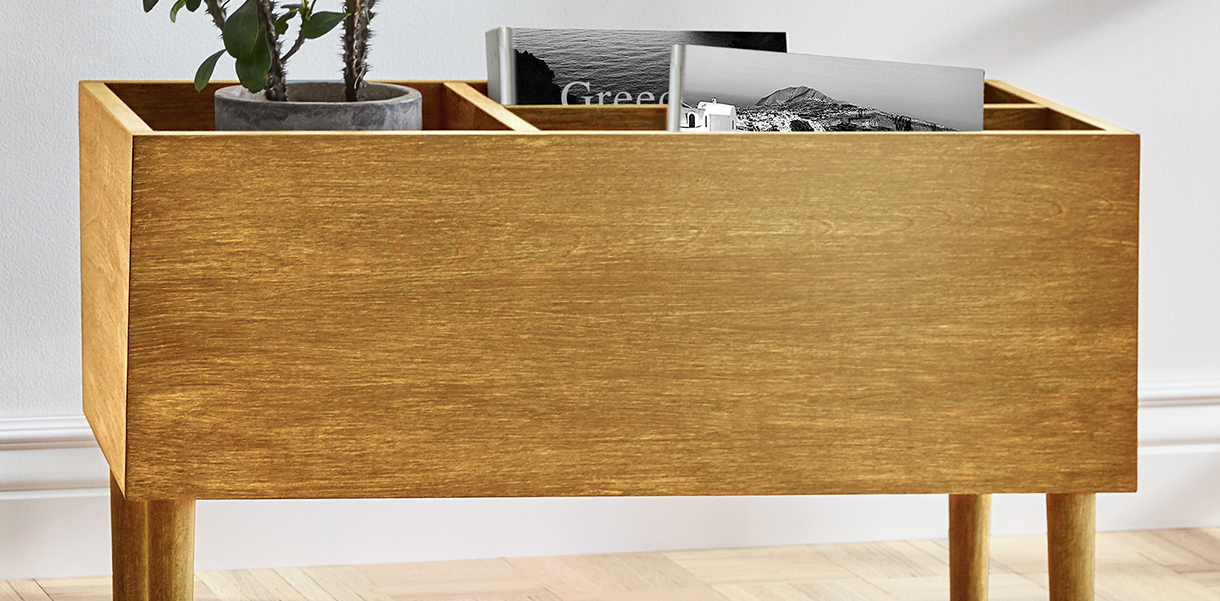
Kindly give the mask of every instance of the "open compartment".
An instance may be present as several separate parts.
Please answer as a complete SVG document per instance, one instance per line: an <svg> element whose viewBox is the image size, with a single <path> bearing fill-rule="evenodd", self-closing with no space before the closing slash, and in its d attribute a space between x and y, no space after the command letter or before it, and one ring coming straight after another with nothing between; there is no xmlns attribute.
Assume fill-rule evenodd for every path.
<svg viewBox="0 0 1220 601"><path fill-rule="evenodd" d="M191 82L108 82L101 85L111 93L151 130L160 132L181 131L214 131L214 116L213 93L219 88L237 84L234 82L212 82L202 91L196 92ZM413 87L421 92L424 130L512 130L529 131L533 128L487 97L486 82L444 81L402 81L393 83Z"/></svg>
<svg viewBox="0 0 1220 601"><path fill-rule="evenodd" d="M424 131L605 131L638 132L665 130L666 107L662 105L519 105L505 107L487 98L486 81L408 81L392 82L417 88L423 96ZM211 83L203 92L196 92L190 82L115 82L103 84L152 131L213 131L213 91L234 82ZM984 131L1029 131L1114 130L1113 126L1000 81L986 81L984 93Z"/></svg>
<svg viewBox="0 0 1220 601"><path fill-rule="evenodd" d="M661 105L514 105L506 108L525 121L543 131L666 131L666 107ZM986 81L984 91L984 131L1043 131L1066 130L1099 130L1107 128L1105 124L1002 82Z"/></svg>

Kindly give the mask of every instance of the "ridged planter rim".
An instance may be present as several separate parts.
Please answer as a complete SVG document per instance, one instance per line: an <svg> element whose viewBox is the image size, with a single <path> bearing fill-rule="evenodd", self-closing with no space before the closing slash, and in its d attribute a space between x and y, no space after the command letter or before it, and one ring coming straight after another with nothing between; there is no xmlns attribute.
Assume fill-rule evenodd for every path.
<svg viewBox="0 0 1220 601"><path fill-rule="evenodd" d="M305 80L286 83L289 97L286 102L298 106L323 106L350 102L342 97L344 82L325 80ZM374 82L367 82L364 93L389 94L385 97L356 101L362 104L390 104L402 101L403 96L420 94L416 89L396 84ZM218 89L215 96L223 96L226 101L255 104L273 102L280 102L267 100L262 92L252 93L239 84ZM310 100L294 100L291 92L307 86L335 88L339 93L335 100L314 101Z"/></svg>
<svg viewBox="0 0 1220 601"><path fill-rule="evenodd" d="M361 92L369 99L352 102L346 100L343 83L339 81L306 81L286 83L288 101L269 101L262 92L252 93L241 86L229 86L217 90L214 97L216 129L230 131L303 131L326 130L357 131L397 131L422 129L422 93L408 86L369 81Z"/></svg>

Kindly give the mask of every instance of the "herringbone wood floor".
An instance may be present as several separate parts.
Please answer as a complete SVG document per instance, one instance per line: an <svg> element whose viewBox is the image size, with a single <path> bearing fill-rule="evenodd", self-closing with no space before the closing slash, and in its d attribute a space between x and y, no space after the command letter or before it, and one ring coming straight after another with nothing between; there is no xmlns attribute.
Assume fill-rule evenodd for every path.
<svg viewBox="0 0 1220 601"><path fill-rule="evenodd" d="M197 573L195 598L200 601L658 601L948 600L948 554L946 540L895 542L502 559ZM1096 598L1105 601L1179 600L1220 601L1220 528L1104 533L1098 534ZM1045 536L993 537L991 549L990 598L996 600L1047 600ZM0 601L98 601L110 599L109 577L0 581Z"/></svg>

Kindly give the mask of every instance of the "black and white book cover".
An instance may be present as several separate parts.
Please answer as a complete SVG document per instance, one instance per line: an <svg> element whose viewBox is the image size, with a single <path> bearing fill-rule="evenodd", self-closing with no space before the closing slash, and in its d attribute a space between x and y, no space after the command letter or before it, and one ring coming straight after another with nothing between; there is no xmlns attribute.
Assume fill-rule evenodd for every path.
<svg viewBox="0 0 1220 601"><path fill-rule="evenodd" d="M786 52L786 34L778 32L720 32L698 31L525 28L499 27L486 33L489 96L502 104L665 104L668 98L671 48L677 43L778 52Z"/></svg>
<svg viewBox="0 0 1220 601"><path fill-rule="evenodd" d="M691 45L674 45L671 56L670 96L680 100L668 103L668 131L977 131L983 128L984 71L980 69L788 53L784 54Z"/></svg>

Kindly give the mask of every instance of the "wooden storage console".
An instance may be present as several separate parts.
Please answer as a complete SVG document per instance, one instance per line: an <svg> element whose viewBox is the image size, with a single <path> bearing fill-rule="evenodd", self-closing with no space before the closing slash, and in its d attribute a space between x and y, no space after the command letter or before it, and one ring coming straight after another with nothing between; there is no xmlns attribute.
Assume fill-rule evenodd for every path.
<svg viewBox="0 0 1220 601"><path fill-rule="evenodd" d="M191 593L194 499L258 498L951 493L953 599L985 598L989 493L1048 493L1052 599L1092 599L1093 493L1136 489L1136 381L1139 137L1000 82L987 82L986 132L669 135L662 107L503 107L487 99L480 82L407 82L424 92L425 132L211 132L211 97L184 83L80 83L82 303L85 411L112 469L116 599L187 599Z"/></svg>

